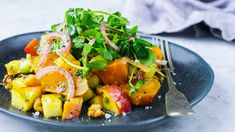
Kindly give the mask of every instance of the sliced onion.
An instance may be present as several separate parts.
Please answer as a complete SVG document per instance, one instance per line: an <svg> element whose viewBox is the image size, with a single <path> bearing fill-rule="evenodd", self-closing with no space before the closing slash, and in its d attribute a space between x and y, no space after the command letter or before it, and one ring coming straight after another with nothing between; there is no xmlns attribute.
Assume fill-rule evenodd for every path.
<svg viewBox="0 0 235 132"><path fill-rule="evenodd" d="M66 23L64 22L60 23L59 23L58 27L56 29L57 32L61 32L61 30L65 27Z"/></svg>
<svg viewBox="0 0 235 132"><path fill-rule="evenodd" d="M108 44L117 51L120 51L119 47L114 44L108 37L106 31L106 24L105 23L101 23L100 28L101 33L102 33L105 38L106 43Z"/></svg>
<svg viewBox="0 0 235 132"><path fill-rule="evenodd" d="M63 75L64 75L65 79L66 78L68 85L68 93L67 97L69 98L73 98L74 96L74 90L75 88L73 79L71 75L65 70L57 66L50 66L40 69L40 71L34 76L38 79L39 79L43 76L54 71L56 71Z"/></svg>
<svg viewBox="0 0 235 132"><path fill-rule="evenodd" d="M41 36L41 39L42 45L46 44L50 44L48 43L48 39L53 38L60 38L63 43L64 43L64 47L61 47L63 48L57 50L56 53L59 55L66 53L69 53L71 49L71 41L69 36L67 36L69 35L63 32L50 32L52 33L48 33L46 34Z"/></svg>
<svg viewBox="0 0 235 132"><path fill-rule="evenodd" d="M142 71L147 72L150 70L147 66L144 65L139 63L140 62L136 62L132 60L127 57L124 57L122 58L123 62L131 63L130 64L141 69Z"/></svg>
<svg viewBox="0 0 235 132"><path fill-rule="evenodd" d="M46 60L51 48L51 45L47 44L47 46L46 44L44 48L43 48L41 53L44 53L41 55L43 55L39 62L39 66L43 66L42 65Z"/></svg>

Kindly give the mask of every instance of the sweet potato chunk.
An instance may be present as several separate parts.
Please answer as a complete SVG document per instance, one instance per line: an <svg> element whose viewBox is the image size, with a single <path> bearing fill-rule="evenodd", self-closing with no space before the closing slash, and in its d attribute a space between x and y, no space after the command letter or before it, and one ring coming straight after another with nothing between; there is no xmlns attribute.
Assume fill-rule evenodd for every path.
<svg viewBox="0 0 235 132"><path fill-rule="evenodd" d="M40 80L43 91L54 93L59 93L65 95L69 94L68 93L68 84L66 79L64 75L59 73L58 71L52 71L52 72L43 76L38 80Z"/></svg>
<svg viewBox="0 0 235 132"><path fill-rule="evenodd" d="M129 96L131 103L135 105L146 105L152 102L152 101L159 90L160 88L160 84L158 80L156 79L152 79L144 83L144 85L134 93L130 95ZM128 84L126 85L121 85L121 88L127 93L129 93L130 88Z"/></svg>
<svg viewBox="0 0 235 132"><path fill-rule="evenodd" d="M105 68L104 70L96 72L96 73L104 84L113 85L121 84L127 82L128 80L128 65L127 63L122 61L122 59L118 59L116 60Z"/></svg>

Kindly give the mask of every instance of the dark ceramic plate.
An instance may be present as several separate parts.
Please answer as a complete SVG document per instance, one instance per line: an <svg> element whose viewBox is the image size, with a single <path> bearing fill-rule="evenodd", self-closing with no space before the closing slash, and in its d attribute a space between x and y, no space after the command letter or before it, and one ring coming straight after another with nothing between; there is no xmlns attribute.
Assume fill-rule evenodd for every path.
<svg viewBox="0 0 235 132"><path fill-rule="evenodd" d="M162 86L159 94L149 107L152 109L145 109L145 107L134 107L132 112L122 117L113 117L108 120L103 118L101 119L89 119L86 115L85 109L83 110L81 115L79 119L66 121L61 121L57 119L46 119L42 117L36 118L32 117L32 112L23 113L10 106L10 95L2 86L0 89L0 109L1 111L14 116L17 117L40 123L41 125L67 128L85 131L85 130L106 131L117 131L140 130L144 130L149 129L171 118L167 116L165 112L165 108L164 95L168 88L167 86L165 81ZM172 52L173 60L175 67L176 76L173 76L179 90L184 93L187 98L192 106L196 104L207 95L212 86L214 78L213 72L210 66L198 55L190 50L175 44L170 43L170 49ZM25 54L23 51L24 46L33 38L40 38L40 35L44 32L37 32L33 33L29 33L11 37L0 42L0 79L2 80L6 72L4 64L14 59L18 59L25 56ZM161 98L158 98L160 94Z"/></svg>

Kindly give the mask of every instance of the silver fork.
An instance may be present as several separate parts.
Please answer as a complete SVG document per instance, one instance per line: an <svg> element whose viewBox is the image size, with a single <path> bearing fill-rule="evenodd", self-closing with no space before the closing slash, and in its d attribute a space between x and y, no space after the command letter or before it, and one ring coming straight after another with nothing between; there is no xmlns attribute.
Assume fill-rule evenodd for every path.
<svg viewBox="0 0 235 132"><path fill-rule="evenodd" d="M152 36L152 40L156 45L157 40L159 41L161 50L162 51L164 60L167 60L169 67L168 69L167 65L163 66L166 77L168 84L169 90L166 94L165 96L166 108L166 112L168 116L184 116L193 115L194 113L184 94L177 90L175 83L173 80L171 73L174 74L174 68L171 56L171 54L169 46L168 41L162 39L158 39L154 36Z"/></svg>

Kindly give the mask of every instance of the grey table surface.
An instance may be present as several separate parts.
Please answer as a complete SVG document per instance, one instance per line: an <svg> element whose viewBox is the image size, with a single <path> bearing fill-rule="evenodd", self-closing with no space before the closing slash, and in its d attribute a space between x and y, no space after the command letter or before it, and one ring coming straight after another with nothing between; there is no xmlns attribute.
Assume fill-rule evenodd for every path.
<svg viewBox="0 0 235 132"><path fill-rule="evenodd" d="M199 38L181 35L170 35L166 36L164 35L163 37L190 49L194 51L204 58L209 63L213 69L215 74L215 79L213 87L208 95L197 105L193 108L196 113L194 116L188 117L183 117L175 118L153 129L153 131L172 132L226 132L235 132L235 127L234 123L235 115L235 52L235 43L227 42L211 37L201 37ZM51 24L57 23L63 21L64 11L70 7L79 7L109 11L122 11L125 0L109 0L111 1L103 0L79 0L75 1L61 0L19 0L15 1L11 0L0 0L0 40L17 34L35 31L48 30ZM17 131L21 132L42 131L51 131L39 125L31 125L19 119L0 112L0 131L5 132Z"/></svg>

